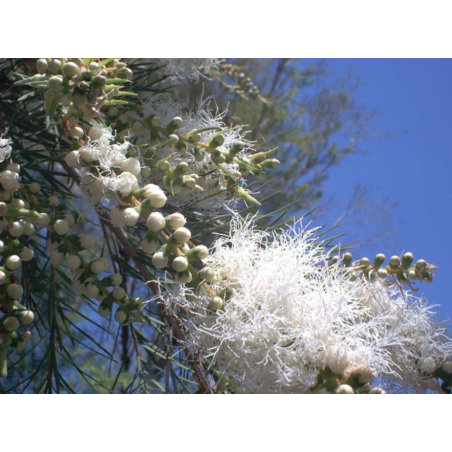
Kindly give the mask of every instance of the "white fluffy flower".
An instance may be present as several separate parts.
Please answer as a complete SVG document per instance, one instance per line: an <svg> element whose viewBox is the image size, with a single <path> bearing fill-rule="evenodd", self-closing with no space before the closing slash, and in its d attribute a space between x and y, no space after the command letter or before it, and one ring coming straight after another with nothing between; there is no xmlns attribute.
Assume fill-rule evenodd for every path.
<svg viewBox="0 0 452 452"><path fill-rule="evenodd" d="M342 267L325 265L329 256L310 232L299 228L277 234L255 231L251 225L235 219L230 236L218 239L206 263L216 272L217 282L213 287L218 292L223 289L235 289L234 295L221 306L210 294L187 294L188 288L168 294L169 306L176 310L178 303L186 304L195 315L187 324L190 330L189 342L198 348L225 377L231 377L236 390L251 392L307 392L320 390L318 384L327 367L346 378L354 371L362 382L368 382L373 377L386 376L403 381L417 391L425 391L428 377L424 372L431 372L452 353L452 343L445 336L444 331L432 319L431 310L424 301L408 293L402 294L396 287L359 280L351 283Z"/></svg>
<svg viewBox="0 0 452 452"><path fill-rule="evenodd" d="M175 81L180 81L186 79L194 81L198 81L200 77L205 77L209 75L211 71L221 60L217 58L162 58L158 61L164 65L163 72L171 77Z"/></svg>
<svg viewBox="0 0 452 452"><path fill-rule="evenodd" d="M108 170L114 167L118 167L122 161L126 160L126 155L130 144L127 140L122 143L113 143L115 137L112 130L108 128L93 127L90 131L89 135L89 139L87 143L79 149L81 159L88 163L95 162L98 167L103 170Z"/></svg>
<svg viewBox="0 0 452 452"><path fill-rule="evenodd" d="M10 157L12 150L11 143L12 145L12 140L8 138L3 138L3 135L0 135L0 163L4 161Z"/></svg>
<svg viewBox="0 0 452 452"><path fill-rule="evenodd" d="M138 178L140 171L140 161L134 158L127 158L127 153L130 143L126 140L122 143L114 143L115 136L110 128L102 128L94 125L90 130L88 142L77 151L73 151L66 156L66 162L71 166L75 168L81 168L85 173L81 180L81 188L87 198L94 204L102 200L108 200L112 198L114 191L125 197L138 187ZM113 169L121 169L123 172L117 175ZM97 171L97 176L90 171L93 166Z"/></svg>

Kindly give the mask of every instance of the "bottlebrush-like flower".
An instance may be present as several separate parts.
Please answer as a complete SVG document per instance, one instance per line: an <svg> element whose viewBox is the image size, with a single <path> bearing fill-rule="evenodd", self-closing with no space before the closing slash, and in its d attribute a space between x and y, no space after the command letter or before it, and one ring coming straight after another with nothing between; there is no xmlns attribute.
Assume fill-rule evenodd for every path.
<svg viewBox="0 0 452 452"><path fill-rule="evenodd" d="M328 266L329 254L316 239L314 233L303 229L298 225L286 232L273 233L254 230L252 223L234 220L230 236L218 239L205 263L216 273L216 283L212 285L218 296L203 291L187 294L187 288L182 287L176 292L169 292L168 299L172 309L177 309L177 304L185 304L194 315L187 323L190 331L189 340L219 371L222 376L233 382L231 387L237 391L268 393L293 392L300 393L323 390L328 373L334 372L338 380L346 382L355 381L358 386L366 384L374 377L386 376L407 383L416 391L425 391L431 374L452 352L452 343L445 335L445 331L433 321L431 309L423 299L378 281L373 284L363 279L351 281L343 267L336 264Z"/></svg>

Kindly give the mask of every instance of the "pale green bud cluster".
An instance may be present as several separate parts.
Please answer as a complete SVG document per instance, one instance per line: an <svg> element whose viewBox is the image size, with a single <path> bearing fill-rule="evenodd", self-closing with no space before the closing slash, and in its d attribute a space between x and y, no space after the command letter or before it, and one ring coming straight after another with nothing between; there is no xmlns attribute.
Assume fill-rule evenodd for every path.
<svg viewBox="0 0 452 452"><path fill-rule="evenodd" d="M103 107L113 107L121 102L116 98L130 94L121 89L131 79L133 74L126 64L116 59L101 60L96 58L40 58L36 62L37 75L23 79L16 84L28 85L40 89L44 89L44 97L48 116L53 116L58 106L63 105L67 111L65 117L67 124L67 129L73 138L81 139L84 132L77 127L80 118L88 120L99 117Z"/></svg>
<svg viewBox="0 0 452 452"><path fill-rule="evenodd" d="M24 271L23 267L34 257L34 251L27 246L29 239L34 235L35 227L33 222L41 220L42 215L32 209L29 202L16 196L16 193L21 186L19 182L20 165L11 162L0 176L0 181L3 191L0 192L0 220L5 226L0 234L0 345L0 377L7 377L7 356L8 348L11 347L22 352L31 336L30 331L23 331L21 325L28 326L34 322L34 313L21 303L25 288L20 283L20 274Z"/></svg>
<svg viewBox="0 0 452 452"><path fill-rule="evenodd" d="M246 99L250 98L255 99L261 99L260 95L260 91L254 83L251 78L247 76L243 69L238 66L234 64L224 62L218 65L218 76L225 75L231 78L236 78L236 84L229 84L222 80L222 85L230 92L238 95Z"/></svg>
<svg viewBox="0 0 452 452"><path fill-rule="evenodd" d="M389 260L389 264L385 266L383 265L386 259L385 254L380 254L376 255L372 263L368 258L362 258L352 264L352 253L345 253L342 258L344 267L349 270L349 275L351 280L356 280L361 275L371 282L374 282L378 280L403 284L408 285L417 280L429 283L433 281L433 275L432 271L438 268L434 265L427 263L423 258L414 263L414 257L412 253L406 252L401 257L394 255ZM335 255L332 260L333 263L339 261Z"/></svg>

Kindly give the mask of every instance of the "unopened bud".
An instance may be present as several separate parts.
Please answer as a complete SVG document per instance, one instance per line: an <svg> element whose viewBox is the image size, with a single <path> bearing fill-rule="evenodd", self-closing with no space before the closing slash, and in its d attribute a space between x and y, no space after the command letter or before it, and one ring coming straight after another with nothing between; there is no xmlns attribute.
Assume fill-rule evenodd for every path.
<svg viewBox="0 0 452 452"><path fill-rule="evenodd" d="M186 243L189 241L191 237L191 233L188 229L184 227L180 227L173 233L173 237L176 242L179 243Z"/></svg>
<svg viewBox="0 0 452 452"><path fill-rule="evenodd" d="M402 268L407 269L409 268L414 259L414 257L412 253L408 252L403 255L402 262Z"/></svg>
<svg viewBox="0 0 452 452"><path fill-rule="evenodd" d="M396 255L395 255L391 257L389 262L392 269L393 267L394 269L399 267L401 262L400 257Z"/></svg>
<svg viewBox="0 0 452 452"><path fill-rule="evenodd" d="M199 271L198 275L200 279L205 281L209 283L215 280L215 273L213 269L209 267L204 267L203 269Z"/></svg>
<svg viewBox="0 0 452 452"><path fill-rule="evenodd" d="M96 274L100 274L104 272L108 269L109 265L109 261L105 258L101 258L97 260L93 262L92 262L90 267L92 272Z"/></svg>
<svg viewBox="0 0 452 452"><path fill-rule="evenodd" d="M354 390L353 389L350 385L344 384L340 385L339 385L335 392L337 393L335 394L354 394Z"/></svg>
<svg viewBox="0 0 452 452"><path fill-rule="evenodd" d="M157 232L163 229L165 229L164 228L166 224L165 219L161 213L159 212L154 212L149 215L149 216L146 222L147 227L153 232Z"/></svg>
<svg viewBox="0 0 452 452"><path fill-rule="evenodd" d="M2 325L4 329L8 332L13 332L17 330L20 324L18 319L15 317L9 317L5 319Z"/></svg>
<svg viewBox="0 0 452 452"><path fill-rule="evenodd" d="M217 311L223 308L224 306L224 302L222 298L217 296L214 296L210 301L208 307L210 309L214 311Z"/></svg>
<svg viewBox="0 0 452 452"><path fill-rule="evenodd" d="M155 253L152 259L152 263L156 268L161 269L165 267L167 265L168 261L168 257L162 252L158 252L156 253Z"/></svg>

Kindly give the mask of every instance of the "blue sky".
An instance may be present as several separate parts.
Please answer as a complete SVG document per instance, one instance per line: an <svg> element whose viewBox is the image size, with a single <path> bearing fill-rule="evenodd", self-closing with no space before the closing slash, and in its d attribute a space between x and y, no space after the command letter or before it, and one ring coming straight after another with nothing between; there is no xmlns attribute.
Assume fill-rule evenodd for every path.
<svg viewBox="0 0 452 452"><path fill-rule="evenodd" d="M368 154L347 156L340 165L332 170L325 187L326 198L334 195L339 202L330 212L331 218L340 213L344 203L349 199L357 183L369 184L376 188L376 195L382 198L388 197L399 203L396 213L402 222L399 227L396 243L390 246L356 246L355 255L372 257L380 251L388 255L399 254L402 250L414 252L415 259L423 258L439 266L434 282L430 284L420 284L420 291L433 303L443 305L436 310L442 319L452 318L452 299L449 294L452 277L452 213L451 209L452 189L452 59L329 59L329 71L332 76L340 76L350 70L361 80L356 96L357 101L370 109L378 109L378 114L371 126L372 131L398 132L389 135L367 139L362 145ZM344 227L343 233L351 229Z"/></svg>

